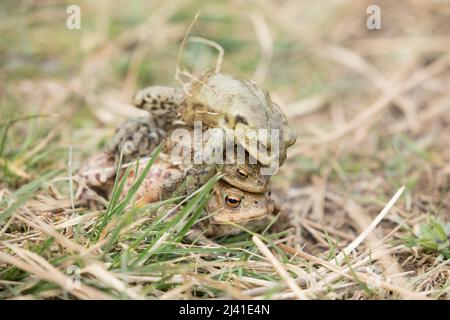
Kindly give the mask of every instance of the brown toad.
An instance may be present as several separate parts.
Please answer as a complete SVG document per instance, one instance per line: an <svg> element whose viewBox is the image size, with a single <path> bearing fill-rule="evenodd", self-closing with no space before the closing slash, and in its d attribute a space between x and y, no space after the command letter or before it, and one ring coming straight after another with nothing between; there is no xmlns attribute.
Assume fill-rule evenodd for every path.
<svg viewBox="0 0 450 320"><path fill-rule="evenodd" d="M224 153L224 159L223 163L217 163L213 165L194 164L192 157L183 160L187 170L185 175L187 188L186 190L189 194L199 188L217 173L223 174L223 179L232 185L248 192L263 192L269 190L269 185L270 175L264 174L262 165L255 160L250 162L233 160ZM123 158L122 163L126 163L138 158L148 156L164 139L166 135L165 131L157 127L150 126L149 122L152 121L150 117L131 119L122 124L117 131L107 151L111 156L115 154L116 162L123 148ZM224 137L216 134L210 134L211 130L207 130L203 132L200 138L195 137L192 131L179 126L179 131L174 131L165 144L165 149L168 154L177 147L194 149L194 139L198 139L201 146L212 148L223 145L223 143L217 143L217 139L224 140ZM102 159L96 160L94 156L92 160L88 161L90 167L99 169L105 166L101 163ZM185 140L181 139L176 134L183 131ZM245 152L244 156L247 160L251 158L249 154ZM93 187L105 182L94 182ZM97 165L94 161L100 161ZM91 180L96 178L91 176Z"/></svg>
<svg viewBox="0 0 450 320"><path fill-rule="evenodd" d="M186 168L186 172L185 177L188 194L198 189L216 174L222 175L222 179L231 185L244 191L258 193L268 191L270 187L270 175L264 174L264 166L251 157L245 150L241 148L242 153L238 155L237 148L233 145L228 149L224 148L220 148L225 142L218 145L216 141L224 141L225 139L220 130L209 129L201 133L199 137L191 130L178 128L179 130L174 131L166 144L166 151L171 154L172 162L183 164ZM196 142L200 143L196 148Z"/></svg>
<svg viewBox="0 0 450 320"><path fill-rule="evenodd" d="M250 193L234 187L221 179L216 184L213 189L211 197L207 203L205 210L207 217L197 224L197 230L192 231L191 239L201 233L208 237L212 237L236 234L242 231L240 227L252 229L268 223L268 218L274 211L274 203L270 198L268 193ZM136 203L140 205L155 202L166 199L171 195L175 187L182 178L182 174L177 167L166 161L161 160L157 160L154 164L136 193ZM146 163L142 163L137 172L132 171L127 178L126 185L121 196L126 196L135 180L137 174L138 176ZM174 185L169 184L173 181Z"/></svg>
<svg viewBox="0 0 450 320"><path fill-rule="evenodd" d="M190 231L190 239L196 238L199 234L203 234L209 237L221 236L239 233L243 227L252 229L266 223L268 217L274 212L274 204L267 193L250 193L234 187L224 181L218 181L213 189L212 195L207 204L205 209L207 217L197 224L197 228ZM153 163L151 168L136 192L135 197L136 204L140 205L157 202L169 198L180 184L184 176L183 169L163 159L158 159ZM92 158L106 167L97 169L109 173L101 177L108 177L107 181L98 185L95 177L94 181L97 189L102 189L110 198L115 176L110 174L115 162L105 150ZM141 175L146 164L146 159L132 166L126 178L121 198L127 197L137 177ZM93 178L89 176L98 174L89 168L90 172L84 172L86 179Z"/></svg>
<svg viewBox="0 0 450 320"><path fill-rule="evenodd" d="M193 125L196 120L209 127L221 128L234 136L235 140L239 143L254 157L264 165L281 165L285 162L287 149L295 143L297 137L295 132L288 127L287 120L279 106L272 101L267 91L259 87L252 81L231 75L211 72L206 72L184 89L156 86L146 88L137 93L134 99L135 106L163 119L164 125L170 128L171 121L179 118L189 125Z"/></svg>

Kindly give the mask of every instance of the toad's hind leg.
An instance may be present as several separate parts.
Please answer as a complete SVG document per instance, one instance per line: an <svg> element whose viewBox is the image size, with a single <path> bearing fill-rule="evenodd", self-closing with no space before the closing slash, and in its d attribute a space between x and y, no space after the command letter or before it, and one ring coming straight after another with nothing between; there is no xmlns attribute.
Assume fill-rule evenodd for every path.
<svg viewBox="0 0 450 320"><path fill-rule="evenodd" d="M133 99L133 104L138 108L150 113L153 118L158 121L160 126L166 129L169 129L177 118L178 109L185 96L183 89L164 86L150 86L137 92Z"/></svg>
<svg viewBox="0 0 450 320"><path fill-rule="evenodd" d="M123 164L144 156L149 156L164 139L166 136L166 132L158 127L153 121L151 117L142 117L140 118L130 119L124 122L117 130L111 142L108 147L108 150L114 154L117 160L118 160L123 149Z"/></svg>
<svg viewBox="0 0 450 320"><path fill-rule="evenodd" d="M74 178L79 184L78 189L75 195L75 200L81 204L87 204L89 207L94 208L106 207L107 205L106 200L102 197L108 195L113 186L116 175L115 158L114 154L108 151L103 151L90 157L88 160L84 161L76 173Z"/></svg>

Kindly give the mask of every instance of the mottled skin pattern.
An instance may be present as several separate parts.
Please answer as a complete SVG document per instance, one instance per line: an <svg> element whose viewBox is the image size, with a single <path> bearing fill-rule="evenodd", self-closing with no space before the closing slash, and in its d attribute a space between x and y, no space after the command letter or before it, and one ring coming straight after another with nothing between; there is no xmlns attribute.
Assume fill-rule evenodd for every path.
<svg viewBox="0 0 450 320"><path fill-rule="evenodd" d="M267 192L270 187L270 176L260 173L263 166L255 161L249 163L248 161L250 156L246 153L246 159L245 163L238 162L236 154L233 159L225 158L224 163L220 164L204 165L209 161L215 159L204 158L205 163L194 164L194 136L192 131L190 131L190 145L186 145L186 140L180 139L172 135L165 145L169 153L176 145L180 150L182 146L193 151L180 160L187 166L185 178L186 182L187 192L189 194L198 189L216 174L223 174L222 179L232 185L245 191L256 193ZM204 148L213 147L216 143L216 139L222 139L212 133L213 130L209 129L202 133L202 139L201 143ZM227 157L225 151L220 157Z"/></svg>
<svg viewBox="0 0 450 320"><path fill-rule="evenodd" d="M268 191L270 187L270 176L261 174L261 164L250 165L246 163L247 164L226 165L222 165L218 171L224 174L223 179L224 180L235 187L250 192L259 193Z"/></svg>
<svg viewBox="0 0 450 320"><path fill-rule="evenodd" d="M180 120L178 114L180 105L184 98L184 91L180 88L175 88L163 86L152 86L141 90L134 96L133 103L136 107L147 111L156 122L156 127L168 132L172 130L173 126Z"/></svg>
<svg viewBox="0 0 450 320"><path fill-rule="evenodd" d="M110 189L113 187L117 169L115 165L116 159L115 154L109 151L104 151L94 155L84 162L82 164L75 175L75 179L80 184L75 195L76 200L79 200L84 203L93 208L97 208L102 207L98 200L107 197Z"/></svg>
<svg viewBox="0 0 450 320"><path fill-rule="evenodd" d="M251 164L231 164L223 164L211 165L197 164L189 167L185 177L186 178L187 194L191 193L203 185L218 172L224 174L223 179L234 186L250 192L266 192L269 188L270 176L266 175L262 175L260 170L263 166L259 163ZM116 155L117 162L121 151L123 148L123 156L122 163L127 163L140 157L147 156L161 143L166 135L165 131L156 127L152 127L151 121L152 117L145 117L141 118L133 119L128 120L119 127L107 151ZM208 133L212 130L206 130L202 136L202 144L210 143L214 146L216 138ZM165 150L169 153L176 144L185 142L172 137L165 143ZM97 165L91 161L91 168L100 168L105 167L100 163ZM184 163L193 163L193 158L189 159ZM194 138L191 130L191 142ZM185 147L193 148L193 144ZM99 185L102 183L96 183L93 185Z"/></svg>
<svg viewBox="0 0 450 320"><path fill-rule="evenodd" d="M92 187L103 188L115 177L116 173L116 169L114 166L116 157L114 153L107 151L102 152L94 155L84 162L82 164L78 170L78 176L83 179L88 186Z"/></svg>
<svg viewBox="0 0 450 320"><path fill-rule="evenodd" d="M167 199L172 193L181 183L184 175L183 169L162 159L160 159L153 164L147 176L137 192L136 197L142 201L147 202L154 202ZM109 151L103 151L96 154L83 163L77 173L78 178L82 180L86 186L106 197L109 198L113 188L117 173L116 161ZM126 171L126 167L130 166L130 171L124 186L124 190L122 196L126 196L134 182L136 178L140 176L147 163L148 159L141 159L136 172L136 163L131 163L122 166L118 173L120 178ZM80 200L90 201L91 193L83 194Z"/></svg>
<svg viewBox="0 0 450 320"><path fill-rule="evenodd" d="M183 169L174 165L167 161L159 160L154 162L149 172L137 191L135 196L138 203L151 203L163 200L168 199L183 180ZM126 196L135 181L135 179L141 175L146 163L144 160L141 164L140 162L136 173L136 166L133 166L129 174L125 184L122 196Z"/></svg>
<svg viewBox="0 0 450 320"><path fill-rule="evenodd" d="M115 135L106 150L94 155L84 162L82 164L78 170L77 175L85 186L103 196L108 193L108 190L113 186L121 151L122 153L122 164L130 163L140 157L149 156L154 149L162 142L165 137L165 131L158 128L150 117L141 117L143 118L130 119L123 123L116 131ZM89 200L94 195L85 188L81 188L77 198Z"/></svg>
<svg viewBox="0 0 450 320"><path fill-rule="evenodd" d="M153 150L161 143L166 136L166 131L158 127L156 120L151 117L142 117L140 118L130 119L124 122L117 130L108 148L111 153L118 155L123 151L123 156L122 163L126 163L134 160L140 157L150 155Z"/></svg>
<svg viewBox="0 0 450 320"><path fill-rule="evenodd" d="M287 149L295 143L297 136L288 126L286 117L280 108L270 98L269 93L258 86L252 81L225 74L206 72L198 80L187 87L188 94L184 94L184 89L155 86L144 89L137 94L134 100L135 106L147 111L152 115L163 118L166 126L170 127L170 119L176 119L177 112L186 124L191 125L196 121L201 121L204 126L226 129L235 129L235 137L254 158L266 165L270 164L274 158L276 159L275 148L279 150L279 165L283 164L286 157ZM269 130L278 129L279 133L278 146L272 146L272 141L262 136L253 137L247 129L254 130L265 129ZM157 107L163 105L165 100L174 102L173 109L165 107L163 111ZM265 146L270 155L258 152L257 145ZM152 98L144 98L148 96ZM147 101L151 101L150 105Z"/></svg>

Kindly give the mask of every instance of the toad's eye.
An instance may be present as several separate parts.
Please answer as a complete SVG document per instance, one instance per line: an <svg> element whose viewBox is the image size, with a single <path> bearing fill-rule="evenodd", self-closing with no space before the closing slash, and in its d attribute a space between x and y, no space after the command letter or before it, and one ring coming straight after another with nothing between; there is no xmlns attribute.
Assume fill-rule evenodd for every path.
<svg viewBox="0 0 450 320"><path fill-rule="evenodd" d="M242 179L247 179L248 177L248 173L245 171L241 169L237 169L238 176Z"/></svg>
<svg viewBox="0 0 450 320"><path fill-rule="evenodd" d="M225 202L228 207L233 208L238 208L241 202L241 198L237 197L238 196L227 195L225 198Z"/></svg>

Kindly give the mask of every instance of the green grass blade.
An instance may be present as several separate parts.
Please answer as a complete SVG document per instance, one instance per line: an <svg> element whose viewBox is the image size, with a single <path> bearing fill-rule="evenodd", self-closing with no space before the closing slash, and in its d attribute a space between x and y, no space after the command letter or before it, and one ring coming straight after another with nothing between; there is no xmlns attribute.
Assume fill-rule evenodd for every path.
<svg viewBox="0 0 450 320"><path fill-rule="evenodd" d="M152 153L149 160L140 176L137 178L131 187L126 196L120 203L119 200L122 193L127 179L129 175L131 170L131 166L128 167L125 173L119 183L117 183L118 179L117 175L111 198L110 204L102 220L101 224L97 230L97 240L100 235L102 231L110 220L112 216L122 213L133 198L144 180L147 176L154 162L158 156L161 150L163 145L161 143ZM119 171L120 165L118 169Z"/></svg>
<svg viewBox="0 0 450 320"><path fill-rule="evenodd" d="M56 175L57 171L50 171L37 179L30 182L11 194L11 196L1 202L2 205L12 199L18 198L18 200L0 214L0 222L1 222L8 218L20 207L27 201L34 196L35 193L42 185L44 183Z"/></svg>

